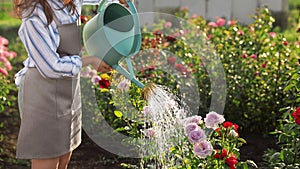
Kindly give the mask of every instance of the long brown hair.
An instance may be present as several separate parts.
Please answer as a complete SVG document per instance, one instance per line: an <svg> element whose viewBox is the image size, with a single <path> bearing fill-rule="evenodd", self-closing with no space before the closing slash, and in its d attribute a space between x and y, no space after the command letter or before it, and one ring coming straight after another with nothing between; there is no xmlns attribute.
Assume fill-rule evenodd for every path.
<svg viewBox="0 0 300 169"><path fill-rule="evenodd" d="M47 25L51 24L52 20L53 22L54 13L53 9L51 7L48 2L48 0L14 0L14 9L17 17L20 18L25 18L31 15L35 9L38 4L41 4L42 7L47 19ZM64 3L63 7L58 10L60 10L65 9L63 8L67 7L70 13L73 14L78 11L77 10L76 5L75 6L74 0L69 0L71 1L66 4ZM59 2L64 1L62 0L58 0Z"/></svg>

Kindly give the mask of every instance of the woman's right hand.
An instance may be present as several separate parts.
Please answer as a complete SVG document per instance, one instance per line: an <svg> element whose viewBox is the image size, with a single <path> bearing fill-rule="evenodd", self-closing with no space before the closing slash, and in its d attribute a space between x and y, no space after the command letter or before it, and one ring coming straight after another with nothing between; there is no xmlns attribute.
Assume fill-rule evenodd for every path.
<svg viewBox="0 0 300 169"><path fill-rule="evenodd" d="M87 56L82 58L82 63L83 67L86 66L91 65L93 68L94 69L98 71L99 72L106 73L112 70L112 68L101 59L97 57L93 56Z"/></svg>

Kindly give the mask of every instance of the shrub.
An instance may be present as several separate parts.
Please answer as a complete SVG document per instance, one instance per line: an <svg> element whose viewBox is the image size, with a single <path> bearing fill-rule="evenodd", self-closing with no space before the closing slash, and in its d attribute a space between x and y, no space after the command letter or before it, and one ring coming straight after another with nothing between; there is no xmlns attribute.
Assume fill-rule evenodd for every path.
<svg viewBox="0 0 300 169"><path fill-rule="evenodd" d="M222 18L217 18L216 22L207 22L201 17L187 18L187 10L180 11L177 15L187 20L189 24L184 24L181 30L174 30L164 27L166 20L154 27L154 32L170 32L169 34L157 33L153 35L145 34L144 41L152 47L170 51L173 55L177 56L187 65L185 74L190 74L197 79L201 101L200 105L199 114L204 114L209 112L212 90L213 81L207 71L214 70L212 66L217 63L206 61L212 58L220 58L226 78L227 94L224 113L228 120L233 121L239 121L242 129L249 131L257 131L265 133L274 129L276 125L276 121L280 116L279 110L283 105L287 106L295 97L288 91L283 90L291 75L289 72L297 63L297 57L299 50L299 43L288 42L284 35L273 31L273 23L276 22L267 8L262 8L257 10L253 24L244 26L235 21L227 21ZM222 78L220 74L214 76L217 78ZM212 47L204 46L209 43ZM208 48L208 50L203 49Z"/></svg>
<svg viewBox="0 0 300 169"><path fill-rule="evenodd" d="M7 39L1 36L0 37L0 114L2 114L6 111L5 110L6 107L11 105L11 103L9 99L8 100L8 95L10 92L10 91L12 88L8 79L9 71L13 70L12 69L12 66L10 60L16 57L16 53L12 51L8 50L7 46L9 42ZM2 155L6 153L2 152L4 151L3 147L0 147L1 157L0 155L0 160L1 162L3 157ZM4 138L4 136L2 132L0 134L0 142L2 142ZM4 124L1 120L0 124L0 128L1 128L5 125ZM0 166L1 168L1 164Z"/></svg>
<svg viewBox="0 0 300 169"><path fill-rule="evenodd" d="M300 152L299 154L300 146L300 109L299 105L300 101L300 65L294 70L292 72L292 77L289 82L289 85L284 90L293 90L294 94L298 99L293 100L293 103L291 107L286 107L281 109L281 111L285 111L282 116L279 120L280 124L277 127L275 131L269 134L274 134L277 136L278 140L279 151L273 149L269 149L265 152L264 157L264 165L268 168L276 168L274 167L283 168L300 168Z"/></svg>

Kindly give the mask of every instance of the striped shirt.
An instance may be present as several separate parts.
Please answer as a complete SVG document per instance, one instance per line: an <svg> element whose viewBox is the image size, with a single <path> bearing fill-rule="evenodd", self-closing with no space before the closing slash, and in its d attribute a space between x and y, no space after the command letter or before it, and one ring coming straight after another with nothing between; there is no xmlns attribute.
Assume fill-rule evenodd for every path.
<svg viewBox="0 0 300 169"><path fill-rule="evenodd" d="M19 36L24 45L28 55L27 59L23 62L24 68L19 71L15 76L15 82L17 86L19 86L21 77L23 76L29 67L36 67L43 77L48 78L53 78L72 77L78 74L82 66L82 62L80 56L76 55L59 57L59 54L56 52L59 44L60 39L58 31L57 26L54 21L46 28L47 20L45 15L40 4L37 7L30 16L22 19L22 23L19 29ZM78 13L70 14L66 8L62 10L54 10L55 15L57 16L58 20L61 24L67 24L76 22L79 17L81 12L82 4L91 5L95 5L99 4L99 0L75 0L77 7ZM62 8L63 4L57 0L48 0L49 4L53 9L57 9Z"/></svg>

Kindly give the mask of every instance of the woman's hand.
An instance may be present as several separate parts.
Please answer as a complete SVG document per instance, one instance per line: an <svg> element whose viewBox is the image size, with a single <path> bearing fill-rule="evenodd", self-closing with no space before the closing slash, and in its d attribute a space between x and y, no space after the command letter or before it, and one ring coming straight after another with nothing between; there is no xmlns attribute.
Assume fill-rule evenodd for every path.
<svg viewBox="0 0 300 169"><path fill-rule="evenodd" d="M127 3L127 0L119 0L119 2L127 7L129 7ZM135 0L131 0L132 4L134 1Z"/></svg>
<svg viewBox="0 0 300 169"><path fill-rule="evenodd" d="M82 58L82 63L83 67L90 65L94 68L93 69L97 70L99 72L106 73L112 70L112 68L101 59L97 57L93 56L87 56Z"/></svg>

